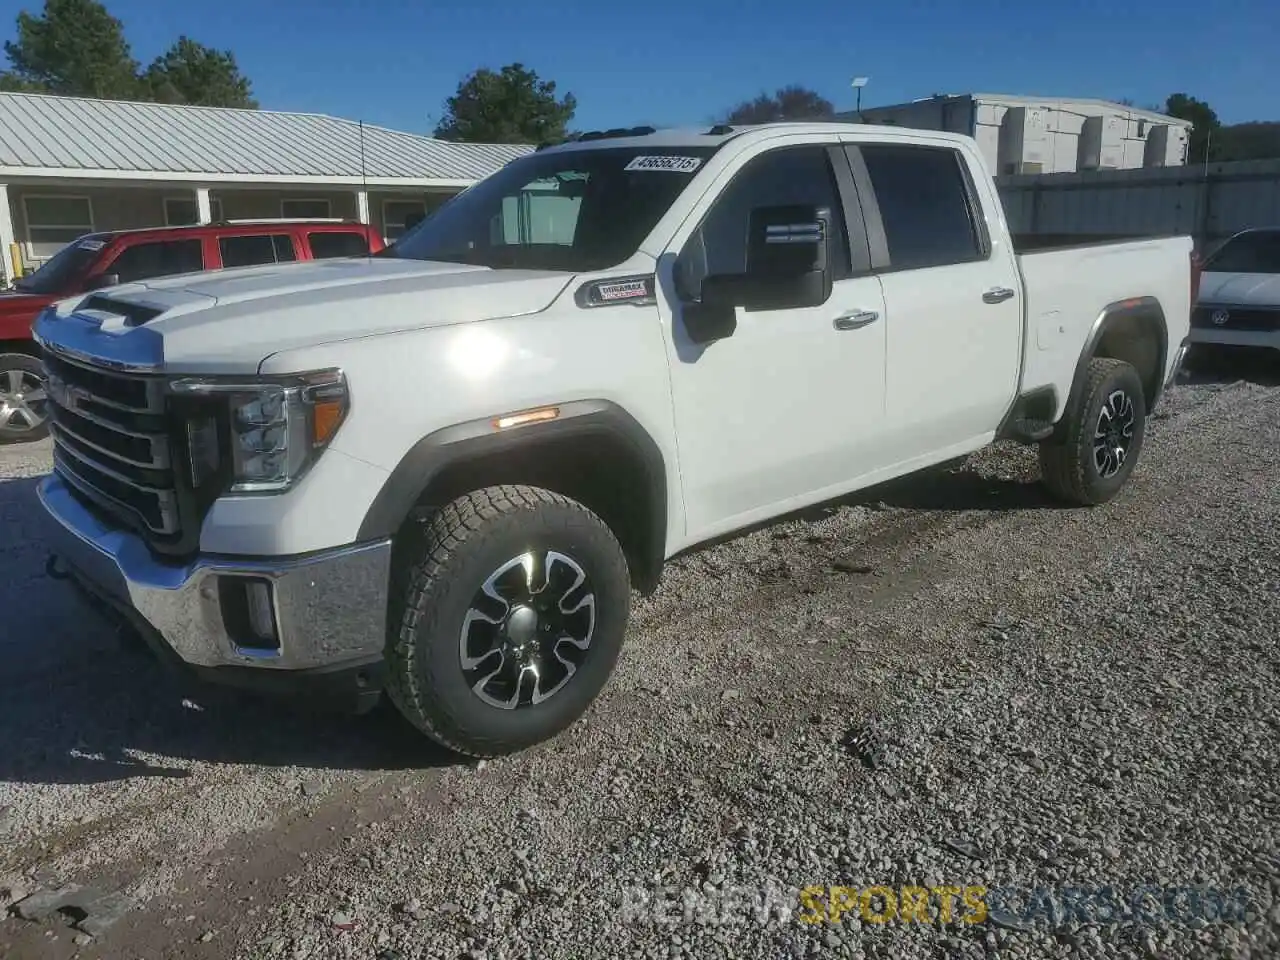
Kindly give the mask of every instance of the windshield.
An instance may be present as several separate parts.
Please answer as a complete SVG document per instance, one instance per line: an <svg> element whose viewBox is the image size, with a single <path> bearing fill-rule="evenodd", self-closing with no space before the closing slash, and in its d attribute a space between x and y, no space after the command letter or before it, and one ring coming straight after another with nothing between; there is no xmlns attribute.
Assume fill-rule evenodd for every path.
<svg viewBox="0 0 1280 960"><path fill-rule="evenodd" d="M105 243L104 236L87 235L67 244L33 273L16 281L13 287L22 292L46 295L71 294L79 292L79 282L88 268L97 258Z"/></svg>
<svg viewBox="0 0 1280 960"><path fill-rule="evenodd" d="M1250 232L1232 238L1207 259L1203 269L1210 272L1233 273L1252 273L1275 274L1280 273L1280 230Z"/></svg>
<svg viewBox="0 0 1280 960"><path fill-rule="evenodd" d="M529 155L514 162L459 194L396 241L380 255L400 258L466 263L498 268L541 269L578 272L608 268L629 259L716 147L640 148L585 149Z"/></svg>

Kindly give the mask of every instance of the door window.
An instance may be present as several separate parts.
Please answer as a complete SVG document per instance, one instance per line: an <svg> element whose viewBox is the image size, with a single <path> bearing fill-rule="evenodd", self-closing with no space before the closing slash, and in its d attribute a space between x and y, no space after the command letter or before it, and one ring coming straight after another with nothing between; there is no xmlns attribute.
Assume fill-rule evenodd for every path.
<svg viewBox="0 0 1280 960"><path fill-rule="evenodd" d="M121 283L125 283L184 273L203 271L204 267L201 240L196 239L137 243L124 249L103 272L117 275Z"/></svg>
<svg viewBox="0 0 1280 960"><path fill-rule="evenodd" d="M913 269L976 261L985 258L981 232L974 214L962 157L954 149L903 145L876 144L861 146L861 153L867 167L885 231L891 269Z"/></svg>
<svg viewBox="0 0 1280 960"><path fill-rule="evenodd" d="M746 268L749 215L754 207L799 204L830 209L834 259L831 265L834 280L846 279L852 275L845 223L837 184L824 146L778 148L754 158L734 178L716 200L698 228L684 246L677 265L677 285L682 296L698 297L703 277L713 274L741 274Z"/></svg>
<svg viewBox="0 0 1280 960"><path fill-rule="evenodd" d="M330 232L309 233L307 236L313 259L319 259L366 256L370 253L367 237L362 233L351 231L342 232L333 231Z"/></svg>
<svg viewBox="0 0 1280 960"><path fill-rule="evenodd" d="M295 261L296 257L291 236L285 234L260 234L256 235L228 236L219 238L219 245L223 266L227 268Z"/></svg>

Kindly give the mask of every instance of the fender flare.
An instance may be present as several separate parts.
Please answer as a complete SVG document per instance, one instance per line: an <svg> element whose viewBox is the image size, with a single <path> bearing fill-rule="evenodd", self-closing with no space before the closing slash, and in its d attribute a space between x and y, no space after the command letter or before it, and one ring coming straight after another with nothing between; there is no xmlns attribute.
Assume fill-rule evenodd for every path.
<svg viewBox="0 0 1280 960"><path fill-rule="evenodd" d="M1094 321L1076 365L1065 410L1078 400L1079 391L1089 364L1095 356L1103 337L1119 323L1131 319L1146 322L1154 319L1158 337L1156 367L1154 374L1154 382L1150 384L1149 411L1154 409L1163 392L1168 358L1169 342L1168 325L1163 308L1158 299L1152 296L1141 296L1111 303L1105 306Z"/></svg>
<svg viewBox="0 0 1280 960"><path fill-rule="evenodd" d="M416 442L400 460L369 507L359 528L358 541L392 538L407 519L424 492L447 468L472 459L557 440L606 436L623 442L643 466L645 487L651 492L645 526L647 540L636 579L646 591L656 586L665 555L668 501L666 463L662 452L650 434L632 415L615 403L601 399L587 399L555 404L560 414L555 418L497 431L490 416L439 429ZM509 415L502 411L493 417Z"/></svg>

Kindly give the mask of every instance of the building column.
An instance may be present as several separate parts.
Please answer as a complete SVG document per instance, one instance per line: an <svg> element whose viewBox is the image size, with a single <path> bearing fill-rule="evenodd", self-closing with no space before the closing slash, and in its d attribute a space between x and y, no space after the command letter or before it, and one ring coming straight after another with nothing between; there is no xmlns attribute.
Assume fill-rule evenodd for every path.
<svg viewBox="0 0 1280 960"><path fill-rule="evenodd" d="M367 225L371 223L368 192L364 190L356 190L357 214L357 218L360 223Z"/></svg>
<svg viewBox="0 0 1280 960"><path fill-rule="evenodd" d="M201 187L196 188L197 218L198 224L208 224L212 222L212 218L209 187Z"/></svg>
<svg viewBox="0 0 1280 960"><path fill-rule="evenodd" d="M7 184L0 184L0 256L3 262L0 273L11 282L16 279L12 250L12 246L16 239Z"/></svg>

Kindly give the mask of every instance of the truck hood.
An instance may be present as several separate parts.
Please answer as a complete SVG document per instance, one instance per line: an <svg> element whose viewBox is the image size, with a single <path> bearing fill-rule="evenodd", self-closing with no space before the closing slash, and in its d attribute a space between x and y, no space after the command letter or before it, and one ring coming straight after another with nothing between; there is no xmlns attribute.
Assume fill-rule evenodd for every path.
<svg viewBox="0 0 1280 960"><path fill-rule="evenodd" d="M1201 278L1198 302L1202 305L1244 306L1257 307L1280 307L1280 274L1205 272Z"/></svg>
<svg viewBox="0 0 1280 960"><path fill-rule="evenodd" d="M210 271L117 286L58 305L56 318L45 313L36 329L43 339L107 361L184 372L252 373L269 354L295 348L432 326L536 313L548 307L574 278L563 272L504 270L461 264L376 257L329 260Z"/></svg>

